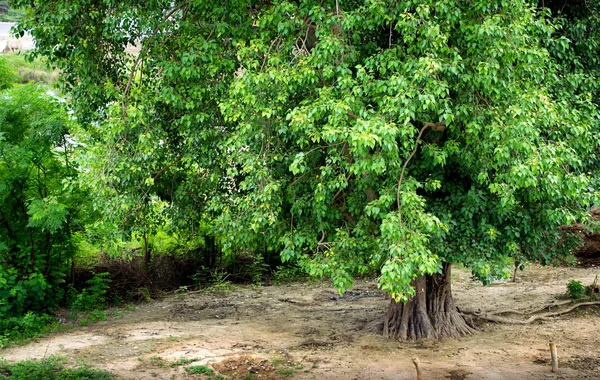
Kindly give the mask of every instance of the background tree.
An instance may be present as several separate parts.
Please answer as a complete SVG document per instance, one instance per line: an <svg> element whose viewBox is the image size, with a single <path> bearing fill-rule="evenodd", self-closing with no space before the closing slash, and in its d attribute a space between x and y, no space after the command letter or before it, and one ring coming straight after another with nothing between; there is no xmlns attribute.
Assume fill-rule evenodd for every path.
<svg viewBox="0 0 600 380"><path fill-rule="evenodd" d="M271 2L150 1L14 1L32 10L19 27L35 36L39 53L64 70L64 83L93 148L88 160L96 189L111 213L141 229L153 204L164 202L183 227L192 228L206 217L224 249L233 250L261 245L281 253L282 259L298 261L313 276L330 276L340 292L351 286L353 275L379 270L379 286L393 297L387 314L375 328L388 336L407 338L458 336L471 331L454 307L450 285L451 263L463 263L484 281L501 276L516 258L550 263L566 255L576 240L559 232L557 226L583 220L596 195L598 108L590 89L597 85L595 66L578 65L580 73L574 86L565 87L572 73L568 65L587 53L565 38L559 16L528 1L489 2L431 1L283 1ZM135 44L141 51L129 55L125 48Z"/></svg>
<svg viewBox="0 0 600 380"><path fill-rule="evenodd" d="M31 311L38 316L56 308L64 295L64 284L71 269L71 259L76 252L72 235L81 229L87 217L85 196L74 183L77 172L73 164L73 154L76 144L69 136L69 120L65 111L56 99L45 93L44 89L32 83L24 86L4 89L0 95L0 325L5 335L20 327L22 316ZM4 62L0 59L0 68L4 67ZM0 69L0 74L5 78L4 71Z"/></svg>

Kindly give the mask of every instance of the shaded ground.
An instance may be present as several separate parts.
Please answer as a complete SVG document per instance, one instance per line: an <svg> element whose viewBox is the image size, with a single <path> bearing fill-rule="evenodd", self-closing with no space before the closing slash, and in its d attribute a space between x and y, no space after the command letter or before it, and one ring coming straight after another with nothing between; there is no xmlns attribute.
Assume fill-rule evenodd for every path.
<svg viewBox="0 0 600 380"><path fill-rule="evenodd" d="M575 253L578 259L579 265L586 267L600 267L600 234L590 234L584 236L584 239L582 247L578 249Z"/></svg>
<svg viewBox="0 0 600 380"><path fill-rule="evenodd" d="M133 311L124 311L122 317L55 335L27 345L0 351L0 355L11 361L59 354L110 371L125 379L207 379L208 375L189 375L184 367L203 365L217 371L226 378L249 379L412 379L416 378L411 356L419 356L426 379L596 379L600 377L600 307L580 309L559 319L522 326L490 324L483 325L480 332L470 337L434 342L398 342L362 332L365 323L381 315L389 301L377 290L375 282L360 281L352 291L340 298L328 284L293 284L276 287L243 286L230 291L173 295L162 300L142 305ZM527 309L563 298L568 280L576 279L590 285L600 268L544 268L533 266L520 273L516 283L506 282L484 287L472 280L467 271L453 270L454 296L460 308L467 310ZM550 372L549 341L557 342L561 371L558 376Z"/></svg>

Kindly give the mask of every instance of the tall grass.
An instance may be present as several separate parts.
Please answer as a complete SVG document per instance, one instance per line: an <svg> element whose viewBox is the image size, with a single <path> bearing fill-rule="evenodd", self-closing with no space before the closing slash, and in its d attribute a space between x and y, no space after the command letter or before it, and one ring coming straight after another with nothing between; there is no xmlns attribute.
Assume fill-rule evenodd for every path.
<svg viewBox="0 0 600 380"><path fill-rule="evenodd" d="M28 83L32 81L36 83L42 83L52 86L58 79L61 72L57 69L50 69L44 60L36 59L31 62L25 58L25 55L21 53L7 53L1 55L13 73L18 76L20 83Z"/></svg>

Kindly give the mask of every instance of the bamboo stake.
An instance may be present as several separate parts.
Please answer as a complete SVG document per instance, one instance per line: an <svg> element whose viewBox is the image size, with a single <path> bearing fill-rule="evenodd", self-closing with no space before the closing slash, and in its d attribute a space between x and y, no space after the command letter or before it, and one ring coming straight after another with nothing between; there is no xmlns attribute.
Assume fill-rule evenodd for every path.
<svg viewBox="0 0 600 380"><path fill-rule="evenodd" d="M414 363L417 373L417 380L423 380L421 375L422 375L421 369L420 362L419 358L415 356L415 357L412 358L412 362Z"/></svg>
<svg viewBox="0 0 600 380"><path fill-rule="evenodd" d="M555 343L551 342L550 342L549 346L550 346L552 362L552 372L554 373L558 373L559 369L558 370L558 365L557 348Z"/></svg>
<svg viewBox="0 0 600 380"><path fill-rule="evenodd" d="M598 285L598 281L599 275L597 274L591 286L590 285L589 296L590 298L594 297L596 289L596 288Z"/></svg>

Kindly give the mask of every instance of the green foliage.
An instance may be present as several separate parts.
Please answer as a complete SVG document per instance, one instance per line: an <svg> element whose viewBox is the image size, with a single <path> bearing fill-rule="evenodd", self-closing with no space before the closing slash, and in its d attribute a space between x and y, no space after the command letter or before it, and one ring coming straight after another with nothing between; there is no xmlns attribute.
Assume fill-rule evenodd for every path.
<svg viewBox="0 0 600 380"><path fill-rule="evenodd" d="M37 53L64 72L64 85L79 123L78 136L87 147L77 158L82 171L80 180L93 195L94 207L105 211L105 220L93 226L104 241L152 236L163 229L187 242L212 237L227 260L240 252L281 252L282 261L297 263L309 276L329 276L340 291L349 289L355 276L379 270L379 287L404 302L414 294L413 281L423 275L438 273L445 262L463 263L484 281L506 275L515 260L551 263L565 256L578 242L578 237L557 227L587 220L586 208L599 203L600 175L598 33L596 6L558 15L552 5L537 8L531 1L380 1L324 2L315 0L264 2L158 1L70 1L18 0L15 4L29 9L18 30L29 30L36 40ZM48 200L31 210L39 226L51 227L61 212ZM125 47L138 44L139 55L129 54Z"/></svg>
<svg viewBox="0 0 600 380"><path fill-rule="evenodd" d="M0 329L2 332L0 335L0 349L8 346L14 342L25 342L39 337L51 331L56 330L58 323L53 316L45 314L38 315L33 312L27 312L25 315L17 317L6 317L0 320Z"/></svg>
<svg viewBox="0 0 600 380"><path fill-rule="evenodd" d="M300 266L293 264L289 264L282 266L278 266L273 274L273 279L276 285L303 280L307 278L307 274Z"/></svg>
<svg viewBox="0 0 600 380"><path fill-rule="evenodd" d="M165 368L167 365L166 361L161 357L156 355L152 355L154 356L150 357L150 364L153 366L160 368Z"/></svg>
<svg viewBox="0 0 600 380"><path fill-rule="evenodd" d="M0 91L10 88L17 79L17 77L13 73L6 61L6 59L2 56L0 56Z"/></svg>
<svg viewBox="0 0 600 380"><path fill-rule="evenodd" d="M189 367L185 367L185 371L190 375L201 374L211 375L214 371L212 369L205 366L187 366Z"/></svg>
<svg viewBox="0 0 600 380"><path fill-rule="evenodd" d="M10 22L12 23L20 21L23 17L25 12L19 9L16 9L9 5L9 1L0 1L0 9L5 9L8 11L5 13L0 13L0 22Z"/></svg>
<svg viewBox="0 0 600 380"><path fill-rule="evenodd" d="M105 380L114 379L113 375L106 371L89 368L85 366L80 366L76 368L72 368L66 367L67 359L57 356L52 356L40 361L30 360L13 363L9 363L4 360L0 361L0 377L18 380L80 380L84 379L95 380Z"/></svg>
<svg viewBox="0 0 600 380"><path fill-rule="evenodd" d="M181 358L180 360L174 361L169 364L170 367L173 367L185 365L201 360L197 358Z"/></svg>
<svg viewBox="0 0 600 380"><path fill-rule="evenodd" d="M109 273L106 272L94 274L92 278L86 281L87 286L78 294L74 295L71 302L70 307L79 311L93 311L97 309L103 309L108 306L107 293L109 289L109 285L111 281L109 277Z"/></svg>
<svg viewBox="0 0 600 380"><path fill-rule="evenodd" d="M11 83L18 82L25 84L31 81L37 83L51 86L57 82L59 75L59 71L55 69L54 70L49 68L43 59L36 59L28 60L26 55L18 53L10 53L2 55L1 61L4 61L6 68L8 74L1 74L5 71L0 67L0 78L4 77L5 78L9 77Z"/></svg>
<svg viewBox="0 0 600 380"><path fill-rule="evenodd" d="M76 174L71 155L77 144L68 135L69 119L66 112L57 101L34 84L5 89L0 96L0 324L5 335L14 338L35 336L44 330L44 325L53 320L45 314L56 309L64 294L64 280L70 269L70 261L75 253L71 238L72 232L81 228L86 215L83 194L72 181Z"/></svg>
<svg viewBox="0 0 600 380"><path fill-rule="evenodd" d="M575 280L570 280L568 284L567 285L567 293L571 299L578 299L583 297L586 293L586 288L581 281Z"/></svg>

